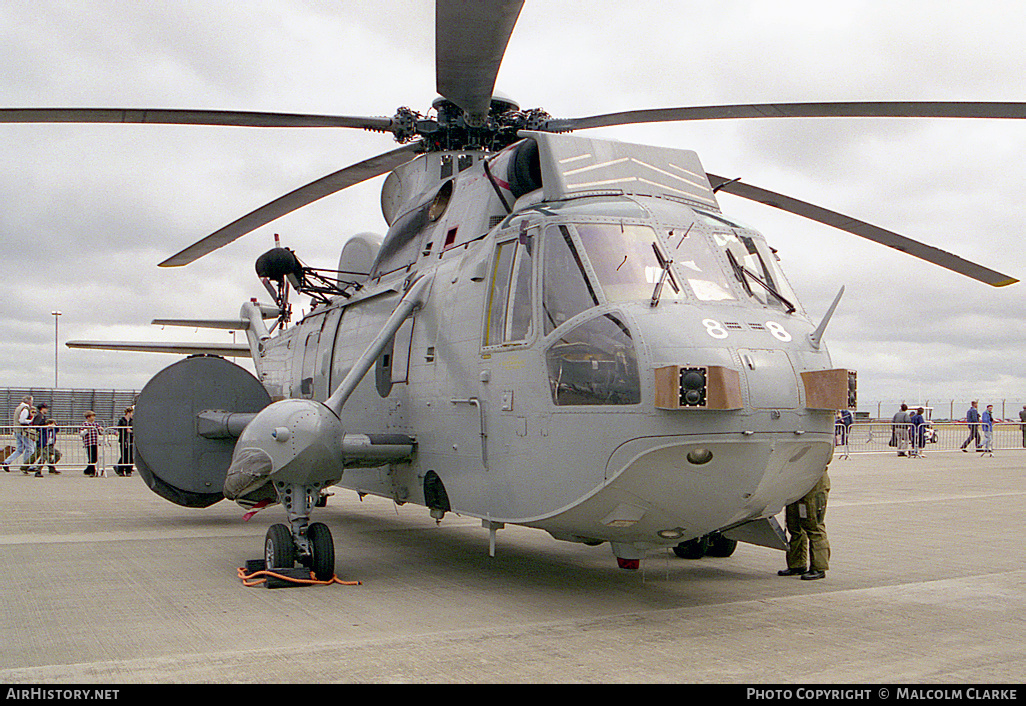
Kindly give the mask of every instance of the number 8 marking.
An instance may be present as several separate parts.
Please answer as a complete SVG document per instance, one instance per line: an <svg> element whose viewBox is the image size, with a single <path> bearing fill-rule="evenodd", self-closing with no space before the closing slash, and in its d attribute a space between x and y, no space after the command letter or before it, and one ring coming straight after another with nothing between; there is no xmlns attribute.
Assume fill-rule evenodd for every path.
<svg viewBox="0 0 1026 706"><path fill-rule="evenodd" d="M767 321L766 325L774 337L784 342L788 342L792 340L791 335L778 323L774 321Z"/></svg>
<svg viewBox="0 0 1026 706"><path fill-rule="evenodd" d="M706 329L708 334L712 337L718 339L723 339L727 337L728 333L717 320L706 319L702 322Z"/></svg>

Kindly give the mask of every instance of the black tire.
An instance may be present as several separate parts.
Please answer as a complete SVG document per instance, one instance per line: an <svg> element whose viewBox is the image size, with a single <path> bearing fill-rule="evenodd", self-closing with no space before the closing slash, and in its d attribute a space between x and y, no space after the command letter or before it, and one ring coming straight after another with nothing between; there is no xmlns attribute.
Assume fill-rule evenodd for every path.
<svg viewBox="0 0 1026 706"><path fill-rule="evenodd" d="M673 552L680 558L689 559L693 560L702 558L706 554L708 542L707 538L703 537L682 542L673 548Z"/></svg>
<svg viewBox="0 0 1026 706"><path fill-rule="evenodd" d="M310 570L314 573L315 578L320 581L327 581L333 578L335 574L335 565L334 542L329 528L324 523L312 523L307 530L307 536L312 554Z"/></svg>
<svg viewBox="0 0 1026 706"><path fill-rule="evenodd" d="M265 547L264 551L265 565L268 570L281 569L285 568L290 569L294 567L296 556L295 546L290 529L285 524L275 524L269 527L265 539Z"/></svg>
<svg viewBox="0 0 1026 706"><path fill-rule="evenodd" d="M722 535L717 533L717 534L710 535L706 552L709 556L721 558L725 558L731 556L737 547L737 540L727 538Z"/></svg>

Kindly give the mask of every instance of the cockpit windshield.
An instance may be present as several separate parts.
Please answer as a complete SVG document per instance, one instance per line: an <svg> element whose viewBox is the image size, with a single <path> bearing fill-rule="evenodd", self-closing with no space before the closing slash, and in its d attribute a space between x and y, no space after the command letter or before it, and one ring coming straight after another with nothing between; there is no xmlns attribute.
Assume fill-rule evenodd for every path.
<svg viewBox="0 0 1026 706"><path fill-rule="evenodd" d="M765 306L782 309L790 313L795 311L794 295L779 269L776 256L761 237L746 234L746 228L723 217L695 210L698 220L711 229L714 242L722 249L728 260L733 276L747 295Z"/></svg>
<svg viewBox="0 0 1026 706"><path fill-rule="evenodd" d="M621 302L647 300L652 297L655 286L660 280L666 267L667 259L652 227L642 225L578 223L576 229L608 302ZM685 296L671 271L667 278L661 294L663 299L679 299Z"/></svg>
<svg viewBox="0 0 1026 706"><path fill-rule="evenodd" d="M748 297L764 307L795 312L794 295L779 269L776 256L758 233L720 217L696 211L697 220L690 225L659 230L643 224L579 222L547 226L545 230L545 249L542 288L542 301L545 334L586 309L598 305L601 297L608 303L651 301L655 306L661 301L691 299L708 302L729 301Z"/></svg>
<svg viewBox="0 0 1026 706"><path fill-rule="evenodd" d="M781 308L791 314L797 308L792 303L794 296L784 280L776 263L776 258L765 244L750 236L733 232L714 232L714 239L724 250L735 276L746 293L760 303L769 307Z"/></svg>

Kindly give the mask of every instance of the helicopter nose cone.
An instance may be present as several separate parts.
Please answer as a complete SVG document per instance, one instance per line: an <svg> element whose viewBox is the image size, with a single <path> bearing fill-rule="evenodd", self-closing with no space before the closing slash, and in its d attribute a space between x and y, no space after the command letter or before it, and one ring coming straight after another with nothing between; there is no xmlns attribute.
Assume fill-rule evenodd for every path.
<svg viewBox="0 0 1026 706"><path fill-rule="evenodd" d="M291 399L274 403L260 411L239 436L225 481L224 495L232 499L252 493L271 480L283 480L290 483L308 484L321 481L336 480L341 476L343 465L342 443L344 430L338 417L323 404L311 400Z"/></svg>

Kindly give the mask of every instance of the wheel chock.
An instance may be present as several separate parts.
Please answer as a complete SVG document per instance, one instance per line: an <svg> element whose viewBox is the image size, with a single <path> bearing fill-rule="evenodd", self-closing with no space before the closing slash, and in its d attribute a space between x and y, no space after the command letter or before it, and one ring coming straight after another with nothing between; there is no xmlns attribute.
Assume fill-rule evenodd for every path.
<svg viewBox="0 0 1026 706"><path fill-rule="evenodd" d="M311 573L309 569L300 567L287 569L277 568L267 574L265 587L270 589L314 585L311 581Z"/></svg>
<svg viewBox="0 0 1026 706"><path fill-rule="evenodd" d="M349 586L363 585L361 581L344 581L335 576L326 581L317 581L309 568L303 567L266 569L265 560L259 560L247 560L244 568L238 568L238 576L244 586L251 587L264 583L267 588L282 588L299 586L339 584Z"/></svg>

